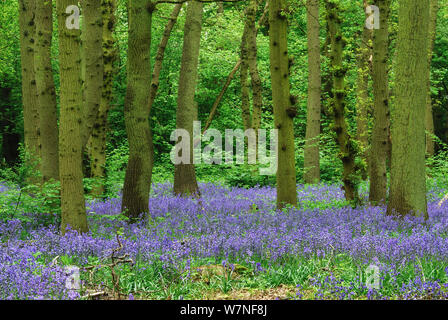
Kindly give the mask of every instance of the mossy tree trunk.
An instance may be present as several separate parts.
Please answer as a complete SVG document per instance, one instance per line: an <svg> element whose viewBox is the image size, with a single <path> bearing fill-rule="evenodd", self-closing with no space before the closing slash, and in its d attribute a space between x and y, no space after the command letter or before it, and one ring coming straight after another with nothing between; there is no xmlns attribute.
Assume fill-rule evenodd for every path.
<svg viewBox="0 0 448 320"><path fill-rule="evenodd" d="M349 133L345 117L346 99L345 79L346 68L343 64L343 49L346 42L342 35L340 14L341 10L338 0L326 0L327 18L331 43L331 69L333 80L333 97L331 101L331 110L334 120L334 130L336 134L336 139L340 150L338 157L342 160L343 166L343 182L346 200L354 203L358 203L358 188L359 180L357 164L355 163L357 154L357 148Z"/></svg>
<svg viewBox="0 0 448 320"><path fill-rule="evenodd" d="M296 114L296 107L292 104L290 92L289 73L289 61L287 43L287 5L285 0L271 0L269 4L269 15L270 61L270 68L274 114L274 121L275 127L278 131L277 201L277 208L280 209L288 204L297 206L296 180L293 119Z"/></svg>
<svg viewBox="0 0 448 320"><path fill-rule="evenodd" d="M369 167L370 178L369 195L369 201L375 204L382 202L385 203L387 194L387 161L389 146L390 114L389 99L388 53L389 45L389 25L388 24L391 0L377 0L373 3L380 9L380 28L374 30L373 39L373 70L372 74L374 99L373 125Z"/></svg>
<svg viewBox="0 0 448 320"><path fill-rule="evenodd" d="M192 195L199 196L199 191L193 161L193 120L194 122L197 106L194 100L198 74L198 69L200 42L202 25L203 5L200 1L192 1L188 2L184 32L183 49L179 81L176 120L176 129L184 129L190 134L190 159L189 163L183 163L175 165L174 176L174 194L183 196L186 195Z"/></svg>
<svg viewBox="0 0 448 320"><path fill-rule="evenodd" d="M62 215L61 230L64 234L68 226L73 229L82 232L88 232L83 183L82 160L82 142L81 135L82 113L82 91L80 45L80 29L68 29L66 25L66 19L71 15L66 13L66 8L73 4L71 0L56 0L58 21L59 43L60 81L60 112L59 145L59 167L61 187L61 207Z"/></svg>
<svg viewBox="0 0 448 320"><path fill-rule="evenodd" d="M133 222L140 214L149 212L149 197L151 182L153 156L151 152L150 143L149 111L148 107L150 91L151 77L150 51L151 41L151 29L153 5L146 0L129 0L128 5L128 49L127 72L127 88L125 102L125 123L129 146L129 156L123 190L122 209Z"/></svg>
<svg viewBox="0 0 448 320"><path fill-rule="evenodd" d="M321 79L322 83L321 102L322 107L321 109L322 113L326 116L330 116L329 110L331 102L331 98L333 97L333 92L332 88L333 82L330 70L325 72L322 68L322 75ZM326 21L325 28L326 35L324 44L321 49L322 53L323 62L325 61L329 65L331 54L331 38L330 34L328 21Z"/></svg>
<svg viewBox="0 0 448 320"><path fill-rule="evenodd" d="M319 20L319 0L307 0L306 6L307 8L307 29L308 51L308 89L307 112L307 118L304 154L304 177L305 183L312 184L320 182L320 167L319 146L320 130L321 108L321 71L320 66L321 62L320 53L320 44L319 31L320 27Z"/></svg>
<svg viewBox="0 0 448 320"><path fill-rule="evenodd" d="M83 51L85 62L84 97L85 98L83 110L84 118L82 129L82 145L84 149L92 133L94 124L97 118L101 102L103 83L103 62L102 33L103 29L102 24L102 13L101 0L85 0L83 3L83 14L84 18L83 25Z"/></svg>
<svg viewBox="0 0 448 320"><path fill-rule="evenodd" d="M258 140L258 129L260 129L261 123L262 106L263 102L262 97L262 85L257 63L257 39L256 16L258 5L258 0L250 0L246 12L246 23L248 28L246 37L247 51L247 59L251 78L253 103L252 113L251 126L255 131L257 142Z"/></svg>
<svg viewBox="0 0 448 320"><path fill-rule="evenodd" d="M42 178L43 182L49 181L50 179L59 180L58 127L56 94L51 61L51 49L53 25L52 13L53 9L51 0L44 1L36 1L35 21L36 23L36 43L34 60L35 66L35 73L37 92L37 100L39 107L39 123L41 142L40 140L41 168Z"/></svg>
<svg viewBox="0 0 448 320"><path fill-rule="evenodd" d="M431 75L430 70L432 59L434 45L436 32L437 22L437 17L439 6L439 0L430 0L430 12L428 36L429 45L428 54L428 63L429 67L427 71L427 95L426 102L425 125L427 133L426 138L426 153L430 156L434 156L435 150L435 145L433 137L434 133L434 124L431 93L430 87L431 83Z"/></svg>
<svg viewBox="0 0 448 320"><path fill-rule="evenodd" d="M369 150L369 136L368 117L371 106L371 102L369 96L369 77L371 64L370 59L372 56L372 31L363 24L363 28L361 40L358 53L357 92L356 116L357 128L357 138L360 150L360 154L366 166L369 164L368 156ZM367 0L364 0L364 9L365 11L368 5ZM364 175L362 180L367 180L367 169Z"/></svg>
<svg viewBox="0 0 448 320"><path fill-rule="evenodd" d="M35 52L35 20L36 0L19 0L19 4L18 8L19 12L20 44L21 64L22 86L22 99L24 126L24 143L26 149L34 160L38 160L40 156L39 151L40 148L39 143L39 118L37 98L37 90L35 76L34 56ZM29 182L38 182L33 179Z"/></svg>
<svg viewBox="0 0 448 320"><path fill-rule="evenodd" d="M115 44L115 40L113 34L115 26L115 18L116 0L102 0L101 6L102 14L102 37L103 83L99 110L88 143L87 149L89 153L89 157L91 164L91 176L97 180L92 190L93 195L99 197L103 194L105 190L104 185L106 158L107 119L113 97L113 82L115 74L114 63L116 61L118 53Z"/></svg>
<svg viewBox="0 0 448 320"><path fill-rule="evenodd" d="M392 145L390 193L387 213L391 215L399 215L403 216L409 214L428 217L427 210L425 160L425 117L427 90L428 46L429 0L399 0L398 26L396 68L395 107L392 113L392 125L391 130Z"/></svg>

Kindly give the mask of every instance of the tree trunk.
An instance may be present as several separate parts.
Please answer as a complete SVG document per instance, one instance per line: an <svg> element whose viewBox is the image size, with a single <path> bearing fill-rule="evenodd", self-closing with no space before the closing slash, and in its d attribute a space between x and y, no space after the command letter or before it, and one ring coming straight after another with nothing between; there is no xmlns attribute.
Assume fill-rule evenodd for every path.
<svg viewBox="0 0 448 320"><path fill-rule="evenodd" d="M150 112L156 96L159 86L159 80L163 62L166 47L173 28L177 20L179 14L182 7L183 3L180 3L175 5L171 14L170 18L165 27L165 29L156 54L154 66L152 75L151 80L151 84L149 106L149 112Z"/></svg>
<svg viewBox="0 0 448 320"><path fill-rule="evenodd" d="M149 197L151 182L153 157L151 153L150 140L149 111L148 107L150 91L151 75L150 53L151 37L151 27L153 6L148 7L148 0L130 0L128 4L128 49L127 72L127 88L125 102L125 121L129 147L129 156L123 191L122 209L133 223L140 214L149 212Z"/></svg>
<svg viewBox="0 0 448 320"><path fill-rule="evenodd" d="M431 92L430 88L431 82L431 74L430 72L434 45L436 32L437 20L437 15L439 6L438 1L440 0L430 0L430 10L429 27L429 31L428 42L429 40L428 60L427 87L426 110L425 117L426 129L427 133L426 138L426 152L430 157L434 156L435 150L435 145L433 137L434 133L434 125Z"/></svg>
<svg viewBox="0 0 448 320"><path fill-rule="evenodd" d="M84 149L93 130L93 126L98 116L102 96L103 78L103 60L102 37L102 15L101 0L84 0L83 5L84 24L83 28L84 46L85 69L84 90L85 101L83 110L84 118L82 129L82 147Z"/></svg>
<svg viewBox="0 0 448 320"><path fill-rule="evenodd" d="M248 36L249 30L247 22L244 27L241 43L241 47L240 57L241 61L240 72L241 98L241 105L243 124L245 130L246 130L252 127L251 115L250 106L250 91L248 79L249 72L248 53Z"/></svg>
<svg viewBox="0 0 448 320"><path fill-rule="evenodd" d="M71 15L66 13L66 9L73 3L69 0L57 0L57 9L59 40L60 86L60 108L59 151L59 167L61 186L61 204L62 218L61 229L62 233L66 232L68 226L73 229L83 233L88 231L83 184L82 159L82 142L81 137L82 109L81 59L80 54L80 33L79 29L69 29L66 25L66 19Z"/></svg>
<svg viewBox="0 0 448 320"><path fill-rule="evenodd" d="M371 107L371 102L369 96L368 88L370 69L370 59L372 55L371 45L372 35L372 31L363 25L362 37L358 54L358 68L357 91L357 118L356 116L357 124L357 138L360 150L360 154L366 166L369 164L368 156L369 150L368 151L369 145L368 115ZM367 180L367 169L363 176L363 180ZM364 0L364 11L368 5L367 0Z"/></svg>
<svg viewBox="0 0 448 320"><path fill-rule="evenodd" d="M286 14L287 8L285 0L271 0L269 6L269 15L270 61L270 70L271 78L275 128L278 129L278 157L277 180L277 209L283 208L286 204L297 205L296 178L294 144L294 140L293 119L297 111L291 100L290 92L289 73L289 63L287 43L287 19Z"/></svg>
<svg viewBox="0 0 448 320"><path fill-rule="evenodd" d="M429 0L399 0L399 21L397 41L397 49L395 101L395 107L392 114L392 150L390 195L387 213L402 216L409 214L428 217L427 211L425 161L425 116L427 89L428 48Z"/></svg>
<svg viewBox="0 0 448 320"><path fill-rule="evenodd" d="M35 76L34 58L35 48L35 11L36 7L35 0L19 0L19 16L20 38L21 67L22 83L22 97L24 128L24 136L25 148L36 161L40 157L39 150L39 117L37 99L37 90ZM31 182L37 182L33 178Z"/></svg>
<svg viewBox="0 0 448 320"><path fill-rule="evenodd" d="M99 110L88 144L89 158L91 162L91 171L92 177L96 179L95 185L91 191L94 196L99 197L105 192L104 185L106 158L107 119L110 107L113 97L113 82L115 74L114 64L118 53L115 47L115 40L113 34L115 26L115 18L116 0L102 0L102 38L103 70L103 85L101 94L101 98Z"/></svg>
<svg viewBox="0 0 448 320"><path fill-rule="evenodd" d="M380 13L380 28L374 30L373 41L373 70L372 74L374 98L374 110L373 114L374 122L373 126L369 168L370 174L370 178L369 201L374 204L382 202L386 203L387 189L387 156L389 145L390 115L389 98L388 60L389 26L388 20L391 0L376 0L375 3L379 7Z"/></svg>
<svg viewBox="0 0 448 320"><path fill-rule="evenodd" d="M218 1L218 7L217 11L218 15L223 14L224 10L224 3L222 1Z"/></svg>
<svg viewBox="0 0 448 320"><path fill-rule="evenodd" d="M319 31L320 27L319 22L319 0L307 0L307 29L308 51L308 89L307 112L306 139L304 151L304 177L305 183L310 184L319 183L320 179L319 143L320 131L321 107L321 95L320 44Z"/></svg>
<svg viewBox="0 0 448 320"><path fill-rule="evenodd" d="M331 102L330 102L333 97L333 91L332 87L333 83L331 73L330 71L325 72L324 73L322 69L322 76L321 78L322 82L321 103L322 107L321 109L322 113L326 116L330 115L329 111ZM322 54L324 58L325 56L325 61L330 60L331 52L331 38L329 28L329 24L327 20L325 28L326 30L326 36L325 41L322 47Z"/></svg>
<svg viewBox="0 0 448 320"><path fill-rule="evenodd" d="M218 107L222 99L232 80L237 70L240 68L242 61L243 60L239 59L232 70L229 74L225 83L223 87L214 102L210 111L209 116L204 127L202 129L202 135L209 128L214 117L216 113ZM257 35L260 25L264 25L266 15L268 14L268 2L267 2L262 16L261 16L255 29ZM260 78L260 94L262 91L261 82ZM193 143L196 145L199 141L199 139ZM260 115L260 122L261 120L261 114ZM256 70L253 67L252 70ZM258 77L255 74L254 77ZM261 113L261 107L259 112ZM260 101L262 101L261 98L261 96ZM260 125L257 126L260 127ZM256 59L255 61L256 64ZM256 58L256 54L255 57Z"/></svg>
<svg viewBox="0 0 448 320"><path fill-rule="evenodd" d="M329 31L331 39L331 69L333 80L333 97L331 101L332 107L332 112L334 120L334 130L336 134L336 139L340 149L338 156L342 161L343 165L343 181L346 200L354 203L358 203L358 190L359 178L357 175L357 167L355 164L356 152L356 148L348 131L345 115L346 98L345 83L344 77L347 69L343 66L343 51L346 41L343 39L341 31L341 20L339 16L340 9L338 0L326 0L327 14L327 19L329 26Z"/></svg>
<svg viewBox="0 0 448 320"><path fill-rule="evenodd" d="M256 141L258 141L258 129L260 129L261 123L262 103L263 105L262 94L262 85L257 64L257 39L256 14L258 5L257 0L250 0L246 12L246 23L248 27L246 38L247 50L247 59L251 78L253 102L251 126L255 131L256 137Z"/></svg>
<svg viewBox="0 0 448 320"><path fill-rule="evenodd" d="M36 25L36 45L34 58L37 93L38 93L37 100L39 107L39 122L41 142L41 170L43 183L52 179L59 180L58 127L56 94L51 61L51 49L53 26L52 11L52 0L46 1L36 1L36 13L35 17Z"/></svg>
<svg viewBox="0 0 448 320"><path fill-rule="evenodd" d="M200 1L192 1L187 3L187 10L184 31L183 49L179 82L176 119L176 129L185 129L190 135L190 162L175 165L174 180L174 194L179 195L199 195L199 189L196 179L195 170L193 162L193 123L195 115L195 108L197 108L194 101L195 91L197 82L200 42L202 25L203 5Z"/></svg>

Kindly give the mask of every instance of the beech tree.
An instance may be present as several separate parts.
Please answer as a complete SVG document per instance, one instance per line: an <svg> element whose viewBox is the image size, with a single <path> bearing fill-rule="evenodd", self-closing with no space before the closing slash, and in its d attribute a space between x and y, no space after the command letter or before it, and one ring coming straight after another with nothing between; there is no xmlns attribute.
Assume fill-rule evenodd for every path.
<svg viewBox="0 0 448 320"><path fill-rule="evenodd" d="M387 211L390 215L411 215L428 217L427 209L425 159L425 117L427 90L427 80L423 75L427 75L428 61L428 39L429 11L429 0L399 0L396 70L395 107L392 113L392 125L391 129L392 147L390 195Z"/></svg>
<svg viewBox="0 0 448 320"><path fill-rule="evenodd" d="M373 125L371 149L369 160L370 183L369 188L369 199L372 203L385 202L387 191L387 156L389 144L390 116L388 62L389 34L389 22L390 0L377 0L373 3L379 8L380 19L379 29L374 29L373 38L373 70L372 74L374 99Z"/></svg>
<svg viewBox="0 0 448 320"><path fill-rule="evenodd" d="M150 139L149 112L148 106L150 93L151 75L150 53L152 13L154 9L154 5L146 0L129 0L128 5L128 47L127 70L127 85L124 111L126 130L129 146L129 156L123 189L122 210L133 222L140 214L149 212L149 197L151 182L153 157L149 144Z"/></svg>
<svg viewBox="0 0 448 320"><path fill-rule="evenodd" d="M274 124L276 129L278 129L278 149L277 184L277 209L283 208L286 204L297 205L296 181L293 120L297 112L293 99L291 99L289 77L289 61L287 43L287 5L285 0L271 0L269 4L269 15L270 63L270 68L273 106L274 110Z"/></svg>
<svg viewBox="0 0 448 320"><path fill-rule="evenodd" d="M255 131L257 142L258 140L258 129L260 129L262 108L263 101L262 96L262 85L257 63L257 37L256 16L258 5L258 0L250 0L246 10L246 22L247 28L246 43L248 52L247 53L247 60L251 79L253 103L252 113L251 126Z"/></svg>
<svg viewBox="0 0 448 320"><path fill-rule="evenodd" d="M71 0L56 0L57 10L59 46L60 80L60 110L59 143L59 167L61 187L61 208L62 216L61 227L62 233L66 232L68 226L73 229L82 232L88 232L83 182L81 125L83 120L82 105L82 90L80 44L80 30L71 24L70 16L75 9ZM65 13L68 7L73 8L72 13Z"/></svg>
<svg viewBox="0 0 448 320"><path fill-rule="evenodd" d="M368 156L369 152L369 113L371 110L371 103L369 95L369 77L371 68L372 48L372 29L368 28L363 24L363 29L358 54L358 59L357 86L356 91L357 95L356 112L357 134L357 138L360 150L360 155L367 166L369 164ZM363 3L364 10L366 13L365 17L368 18L367 10L368 1L364 0ZM363 177L363 180L367 179L367 169Z"/></svg>
<svg viewBox="0 0 448 320"><path fill-rule="evenodd" d="M101 0L85 0L83 3L83 15L84 19L83 24L83 52L85 61L84 80L84 91L83 124L81 133L82 139L82 147L84 149L92 133L93 127L99 111L101 101L103 84L103 58L102 37L103 25Z"/></svg>
<svg viewBox="0 0 448 320"><path fill-rule="evenodd" d="M304 154L304 179L307 184L318 183L320 180L320 166L319 145L320 131L321 105L320 101L321 97L321 74L320 43L319 32L320 28L319 19L319 0L307 0L306 6L307 8L307 29L308 51L308 89L307 112L307 119Z"/></svg>
<svg viewBox="0 0 448 320"><path fill-rule="evenodd" d="M193 161L193 120L194 122L197 106L194 100L198 74L198 67L200 43L202 25L203 5L201 1L191 0L187 5L186 22L185 20L183 47L179 80L176 119L176 128L186 130L190 136L190 159L189 163L181 163L175 165L174 174L174 194L181 195L199 195L199 191Z"/></svg>
<svg viewBox="0 0 448 320"><path fill-rule="evenodd" d="M240 75L241 97L241 106L244 131L252 127L252 123L250 105L250 89L248 79L249 73L248 50L248 41L249 27L247 22L245 22L241 43L240 52L241 67L240 65ZM247 10L244 12L247 13Z"/></svg>
<svg viewBox="0 0 448 320"><path fill-rule="evenodd" d="M20 39L21 68L22 84L22 97L24 128L24 140L26 149L34 159L40 158L39 149L39 117L37 99L37 90L35 76L34 56L35 48L35 16L36 4L35 0L19 0L19 17Z"/></svg>
<svg viewBox="0 0 448 320"><path fill-rule="evenodd" d="M100 104L96 119L92 129L92 133L89 138L87 150L89 154L91 169L91 176L97 179L93 187L92 194L99 197L104 193L104 185L106 158L107 118L110 109L110 105L113 97L113 82L116 71L114 67L114 63L117 59L118 51L115 46L116 42L113 34L116 22L115 14L116 4L116 0L102 0L101 6L102 16L102 48L103 74Z"/></svg>
<svg viewBox="0 0 448 320"><path fill-rule="evenodd" d="M35 75L37 91L37 97L39 117L40 140L41 170L43 183L51 179L59 180L58 127L56 94L52 67L51 62L51 49L53 26L52 11L53 13L52 0L46 1L36 1L35 21L36 27L36 42L34 59L35 69Z"/></svg>
<svg viewBox="0 0 448 320"><path fill-rule="evenodd" d="M339 0L326 0L326 8L330 39L331 39L331 53L330 57L331 65L333 98L331 100L331 113L334 121L333 128L336 135L336 141L340 150L338 156L341 160L343 164L343 174L342 178L344 186L345 196L346 200L356 204L359 198L358 195L359 173L360 169L358 163L356 163L357 149L352 137L350 135L345 117L346 100L345 75L347 70L343 63L343 51L346 41L342 36Z"/></svg>

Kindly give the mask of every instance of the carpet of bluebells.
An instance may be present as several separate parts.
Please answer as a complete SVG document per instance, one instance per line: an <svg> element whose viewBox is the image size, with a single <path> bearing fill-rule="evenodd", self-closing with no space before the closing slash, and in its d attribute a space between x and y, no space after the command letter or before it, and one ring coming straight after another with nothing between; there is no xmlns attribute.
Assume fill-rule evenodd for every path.
<svg viewBox="0 0 448 320"><path fill-rule="evenodd" d="M166 183L153 186L150 201L151 224L146 223L147 219L129 226L120 213L120 198L87 202L90 233L81 235L72 231L61 237L57 224L42 223L42 219L34 212L34 219L24 220L16 219L0 222L0 299L79 299L79 293L65 288L67 276L62 263L54 263L54 257L65 257L71 264L86 265L94 259L98 262L106 261L117 246L117 232L123 245L120 255L127 253L133 261L139 262L141 273L148 266L157 265L168 273L184 274L205 261L226 265L240 264L250 268L254 274L264 274L292 262L300 269L313 261L326 261L326 271L308 274L297 284L295 299L448 299L448 202L438 207L441 191L431 191L428 195L429 221L412 217L398 219L385 215L385 207L362 206L355 209L345 205L341 186L298 186L299 207L275 211L275 188L267 187L249 189L231 188L213 184L200 184L202 200L172 196L172 185ZM371 264L378 266L384 288L370 289L366 287L364 269ZM344 277L344 263L360 275L350 278ZM7 196L9 189L0 186L0 196Z"/></svg>

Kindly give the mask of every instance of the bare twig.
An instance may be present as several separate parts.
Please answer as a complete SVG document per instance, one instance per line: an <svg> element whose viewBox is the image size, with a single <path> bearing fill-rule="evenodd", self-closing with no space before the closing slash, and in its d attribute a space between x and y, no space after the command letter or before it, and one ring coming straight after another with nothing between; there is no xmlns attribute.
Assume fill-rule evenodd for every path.
<svg viewBox="0 0 448 320"><path fill-rule="evenodd" d="M110 257L111 263L108 264L92 265L81 268L85 271L89 271L89 276L90 282L92 282L93 274L95 271L104 267L108 267L111 272L113 288L113 294L117 293L119 299L122 294L119 284L119 278L120 280L119 274L116 273L115 268L118 264L129 263L134 264L134 262L127 253L121 256L116 256L116 254L124 248L121 242L118 233L116 237L119 246L113 250Z"/></svg>

